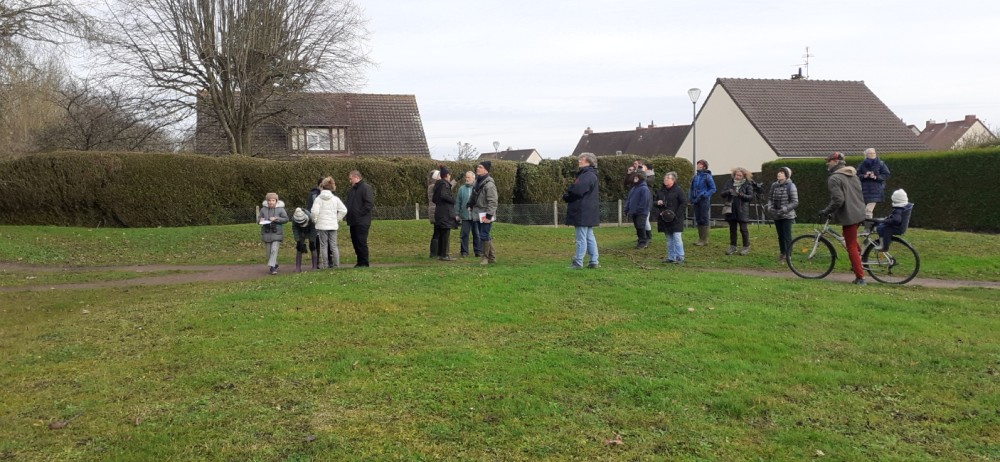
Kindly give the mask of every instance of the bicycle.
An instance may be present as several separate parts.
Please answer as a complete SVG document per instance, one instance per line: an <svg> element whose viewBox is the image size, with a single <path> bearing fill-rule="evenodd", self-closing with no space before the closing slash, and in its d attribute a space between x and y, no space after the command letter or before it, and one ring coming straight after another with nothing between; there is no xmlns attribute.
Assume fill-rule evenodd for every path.
<svg viewBox="0 0 1000 462"><path fill-rule="evenodd" d="M861 255L863 268L876 281L889 284L905 284L914 278L919 271L920 263L919 255L913 246L899 236L892 236L889 251L881 252L881 243L874 227L882 220L865 220L858 234L858 242L863 250ZM798 236L791 241L786 261L789 268L797 276L808 279L822 279L832 272L836 263L837 255L835 248L827 236L832 236L846 251L846 244L843 236L831 229L828 218L821 228L814 228L812 233Z"/></svg>

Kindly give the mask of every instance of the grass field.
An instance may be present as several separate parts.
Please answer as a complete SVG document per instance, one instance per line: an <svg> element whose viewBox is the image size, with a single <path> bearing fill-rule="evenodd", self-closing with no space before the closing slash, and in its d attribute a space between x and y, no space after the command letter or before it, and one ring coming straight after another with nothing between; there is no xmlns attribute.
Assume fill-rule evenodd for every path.
<svg viewBox="0 0 1000 462"><path fill-rule="evenodd" d="M499 264L484 268L469 259L449 264L427 260L427 222L377 222L372 231L373 263L382 267L287 274L241 282L108 289L0 292L0 460L826 460L1000 460L1000 295L993 289L937 289L751 276L703 269L746 268L777 271L773 229L752 227L754 253L747 257L724 257L723 230L714 230L710 248L694 248L689 230L686 267L661 265L663 238L657 235L652 249L633 251L631 228L600 228L601 270L566 270L573 245L569 228L495 227ZM253 225L220 227L129 230L0 226L0 261L40 265L209 264L264 263ZM923 257L922 277L999 281L997 236L912 230L906 235ZM340 238L343 262L353 263L346 229ZM20 280L32 270L8 270L0 282ZM282 249L282 270L291 265L291 247ZM122 278L89 271L93 280Z"/></svg>

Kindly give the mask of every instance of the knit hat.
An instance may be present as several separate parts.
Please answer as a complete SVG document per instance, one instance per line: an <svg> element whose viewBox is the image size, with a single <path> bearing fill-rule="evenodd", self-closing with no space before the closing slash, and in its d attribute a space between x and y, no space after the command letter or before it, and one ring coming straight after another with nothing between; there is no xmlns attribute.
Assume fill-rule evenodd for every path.
<svg viewBox="0 0 1000 462"><path fill-rule="evenodd" d="M482 160L484 161L479 162L479 165L482 165L485 170L489 173L491 171L491 167L492 167L491 161L487 160Z"/></svg>
<svg viewBox="0 0 1000 462"><path fill-rule="evenodd" d="M446 167L442 166L441 166L439 170L440 177L444 177L450 174L450 172Z"/></svg>
<svg viewBox="0 0 1000 462"><path fill-rule="evenodd" d="M835 152L830 155L826 157L826 161L842 161L844 160L844 156L841 152Z"/></svg>
<svg viewBox="0 0 1000 462"><path fill-rule="evenodd" d="M891 194L892 207L902 207L906 206L909 202L907 193L902 189L898 189Z"/></svg>
<svg viewBox="0 0 1000 462"><path fill-rule="evenodd" d="M709 166L708 162L706 160L702 159L696 162L696 165L699 164L703 166L703 169L708 170Z"/></svg>
<svg viewBox="0 0 1000 462"><path fill-rule="evenodd" d="M787 179L791 178L792 174L792 172L790 168L786 167L782 167L778 169L780 170L778 171L783 172L786 178Z"/></svg>
<svg viewBox="0 0 1000 462"><path fill-rule="evenodd" d="M296 208L293 214L293 221L297 224L303 226L308 225L310 219L310 215L301 208Z"/></svg>

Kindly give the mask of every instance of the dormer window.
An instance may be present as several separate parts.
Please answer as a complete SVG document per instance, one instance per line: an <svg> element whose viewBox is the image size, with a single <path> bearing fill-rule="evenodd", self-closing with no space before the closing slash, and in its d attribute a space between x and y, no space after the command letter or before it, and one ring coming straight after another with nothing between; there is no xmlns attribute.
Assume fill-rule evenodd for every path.
<svg viewBox="0 0 1000 462"><path fill-rule="evenodd" d="M291 129L289 137L292 151L323 152L327 152L346 151L346 128L340 127L295 127Z"/></svg>

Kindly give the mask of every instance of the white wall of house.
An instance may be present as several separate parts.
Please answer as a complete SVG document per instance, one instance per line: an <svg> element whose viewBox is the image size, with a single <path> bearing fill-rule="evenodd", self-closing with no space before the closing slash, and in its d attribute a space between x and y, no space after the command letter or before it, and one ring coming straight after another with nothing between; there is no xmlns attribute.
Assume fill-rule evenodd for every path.
<svg viewBox="0 0 1000 462"><path fill-rule="evenodd" d="M542 158L538 152L537 151L533 151L528 157L525 161L525 162L530 164L537 165L541 162Z"/></svg>
<svg viewBox="0 0 1000 462"><path fill-rule="evenodd" d="M754 172L760 172L762 164L776 159L777 155L748 120L723 87L716 85L700 111L695 122L695 130L689 132L677 153L677 157L683 157L690 160L692 155L692 137L697 135L696 150L697 159L706 159L714 174L723 174L736 167L743 167Z"/></svg>
<svg viewBox="0 0 1000 462"><path fill-rule="evenodd" d="M975 123L968 129L962 137L961 136L952 147L952 149L960 149L969 144L976 144L994 138L994 137L983 123L977 119Z"/></svg>

